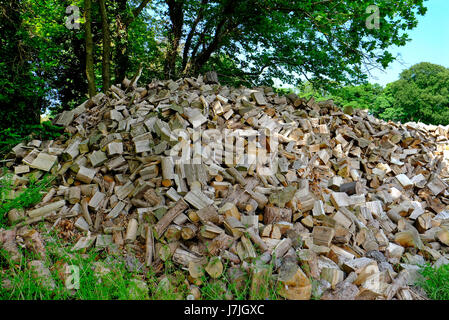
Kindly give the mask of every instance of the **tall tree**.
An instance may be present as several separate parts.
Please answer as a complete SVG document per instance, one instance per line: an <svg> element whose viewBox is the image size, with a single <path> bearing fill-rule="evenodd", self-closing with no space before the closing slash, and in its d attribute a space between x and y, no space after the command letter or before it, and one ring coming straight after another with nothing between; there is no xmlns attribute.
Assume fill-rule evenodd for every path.
<svg viewBox="0 0 449 320"><path fill-rule="evenodd" d="M115 74L116 82L121 83L124 78L126 77L126 73L129 67L129 54L128 50L129 44L129 28L131 23L136 19L151 0L142 0L138 6L133 9L129 10L128 1L126 0L115 0L117 5L117 9L116 14L117 17L116 22L116 33L117 37L115 40L116 50L115 65L116 63Z"/></svg>
<svg viewBox="0 0 449 320"><path fill-rule="evenodd" d="M409 39L405 31L417 26L417 15L425 13L424 0L399 1L395 0L324 0L320 1L258 0L239 1L235 0L158 0L159 7L165 7L170 23L166 38L167 48L166 70L171 70L170 77L193 74L206 70L211 60L218 61L214 57L225 56L238 66L241 76L250 76L254 82L269 83L274 77L289 83L307 80L316 85L328 86L338 83L362 82L367 79L366 72L374 68L384 68L396 58L386 49L392 45L403 46ZM181 60L179 64L173 63L177 59ZM376 22L377 14L380 20ZM225 76L227 71L223 69Z"/></svg>
<svg viewBox="0 0 449 320"><path fill-rule="evenodd" d="M92 33L92 0L85 0L85 29L86 37L85 35L86 47L86 75L88 83L88 91L89 97L93 97L96 92L95 78L94 65L94 59L93 55L94 47Z"/></svg>
<svg viewBox="0 0 449 320"><path fill-rule="evenodd" d="M102 41L103 46L102 61L102 73L103 91L105 92L109 89L110 85L111 78L110 71L110 67L111 43L109 25L107 12L105 4L105 0L99 0L100 11L101 15L102 23L102 36L103 34Z"/></svg>
<svg viewBox="0 0 449 320"><path fill-rule="evenodd" d="M172 23L171 31L169 34L167 52L166 62L164 68L164 72L165 78L170 78L176 76L175 70L176 60L181 39L184 17L184 1L180 0L166 0L168 6L169 16Z"/></svg>
<svg viewBox="0 0 449 320"><path fill-rule="evenodd" d="M392 97L393 101L390 107L385 109L381 116L395 120L404 121L421 121L425 123L446 125L449 124L449 69L442 66L425 62L422 62L411 67L400 74L400 79L387 85L386 91Z"/></svg>
<svg viewBox="0 0 449 320"><path fill-rule="evenodd" d="M40 123L41 106L45 104L45 97L46 91L45 85L38 77L39 75L33 60L35 59L36 53L34 49L31 45L31 40L25 25L24 18L26 7L24 3L20 1L14 1L0 0L0 94L0 130L13 127L18 128L30 124L36 124Z"/></svg>

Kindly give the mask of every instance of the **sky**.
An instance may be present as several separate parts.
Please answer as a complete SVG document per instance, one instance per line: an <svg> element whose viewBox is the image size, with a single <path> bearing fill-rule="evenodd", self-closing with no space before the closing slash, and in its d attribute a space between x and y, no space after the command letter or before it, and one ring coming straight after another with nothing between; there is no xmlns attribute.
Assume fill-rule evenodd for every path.
<svg viewBox="0 0 449 320"><path fill-rule="evenodd" d="M374 83L378 83L384 86L388 83L398 80L400 73L415 64L422 62L428 62L441 65L449 69L449 0L427 0L424 5L429 9L424 16L418 16L418 26L412 30L408 30L408 35L412 40L402 47L394 47L390 48L393 55L400 54L402 62L396 61L391 64L385 71L372 71L373 76L369 78L369 82Z"/></svg>

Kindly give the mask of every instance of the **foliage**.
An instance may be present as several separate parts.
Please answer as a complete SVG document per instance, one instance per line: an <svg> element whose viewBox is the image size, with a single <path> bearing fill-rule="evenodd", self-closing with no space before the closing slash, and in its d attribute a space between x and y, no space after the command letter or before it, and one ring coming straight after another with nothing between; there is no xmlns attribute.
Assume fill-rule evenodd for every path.
<svg viewBox="0 0 449 320"><path fill-rule="evenodd" d="M389 84L386 89L388 95L392 97L393 103L390 107L386 108L381 115L382 117L403 122L411 121L445 125L449 124L449 69L442 66L424 62L421 62L402 72L399 80Z"/></svg>
<svg viewBox="0 0 449 320"><path fill-rule="evenodd" d="M7 154L13 147L21 142L27 142L32 139L47 140L52 140L57 138L63 134L64 128L59 126L52 125L51 121L45 121L40 124L36 125L22 125L18 127L14 128L8 128L0 130L0 156Z"/></svg>
<svg viewBox="0 0 449 320"><path fill-rule="evenodd" d="M54 180L53 176L45 176L40 180L37 181L31 177L29 182L29 186L23 189L12 197L10 197L11 193L14 188L13 182L11 174L6 174L0 178L0 227L6 226L6 214L12 209L26 209L40 202L43 197L42 192L46 191Z"/></svg>
<svg viewBox="0 0 449 320"><path fill-rule="evenodd" d="M154 16L170 16L169 30L164 35L167 45L167 55L166 64L173 64L166 68L172 72L164 75L195 74L204 67L214 55L225 55L231 58L241 72L251 77L254 83L263 84L271 82L273 77L292 84L301 82L300 76L318 87L328 87L333 85L364 81L366 77L364 71L376 67L385 68L395 59L387 49L390 45L403 46L409 39L404 31L417 27L417 16L425 14L426 10L422 0L400 1L387 0L375 1L367 0L353 1L349 0L337 1L294 1L278 0L270 1L254 0L246 1L228 0L202 1L186 0L156 1L159 6ZM371 5L375 5L379 8L380 16L379 28L367 28L366 22L371 20L367 8ZM176 49L183 43L182 54L178 56ZM177 55L177 62L173 63L171 55Z"/></svg>
<svg viewBox="0 0 449 320"><path fill-rule="evenodd" d="M424 280L419 281L418 284L421 287L426 291L428 297L433 300L449 300L449 265L442 265L438 268L430 266L431 265L427 264L420 270L420 274L424 277Z"/></svg>
<svg viewBox="0 0 449 320"><path fill-rule="evenodd" d="M102 253L92 249L85 254L75 253L68 253L69 249L54 236L46 244L47 259L43 263L50 270L52 278L55 280L56 288L52 290L38 282L34 278L31 270L26 266L26 261L30 261L37 258L31 252L23 251L25 258L20 265L9 266L4 273L2 277L2 281L8 281L12 289L6 290L0 287L0 300L65 300L72 299L83 300L142 299L147 297L143 294L137 295L131 294L129 288L133 274L126 270L124 262L116 261L109 264L99 263L98 260L102 258ZM79 267L79 290L72 292L66 288L64 283L60 277L61 269L65 264ZM99 271L110 271L102 273Z"/></svg>
<svg viewBox="0 0 449 320"><path fill-rule="evenodd" d="M354 108L370 110L374 115L379 116L386 108L390 107L392 103L390 98L385 93L383 87L377 84L365 84L358 86L350 86L337 89L332 91L332 96L336 105L346 106L348 105Z"/></svg>
<svg viewBox="0 0 449 320"><path fill-rule="evenodd" d="M33 63L34 57L34 53L32 45L32 39L24 23L22 13L24 9L24 4L20 1L14 1L0 0L0 92L0 130L7 128L18 127L24 124L37 124L40 120L41 107L45 102L46 87L43 79L39 78L35 65Z"/></svg>
<svg viewBox="0 0 449 320"><path fill-rule="evenodd" d="M417 15L425 14L424 0L396 1L391 0L331 1L300 1L294 2L282 0L267 1L205 0L105 0L106 13L111 39L111 83L118 83L125 75L131 79L141 63L144 67L140 81L146 84L154 78L188 76L216 69L226 85L272 85L274 77L291 84L299 84L306 80L316 88L330 88L366 80L365 70L374 67L385 67L395 59L387 50L390 45L403 46L409 38L404 31L417 27ZM83 0L37 0L14 1L0 0L1 12L0 80L1 130L12 128L12 133L24 125L39 123L39 114L49 110L54 114L77 106L87 98L85 10ZM94 66L96 91L105 90L102 85L103 51L102 24L98 1L92 1L92 25ZM71 5L79 6L81 13L81 29L68 29L65 24L67 17L66 8ZM372 4L378 5L381 16L379 28L366 28L370 13L365 10ZM384 106L385 101L380 101L381 109L389 117L399 117Z"/></svg>
<svg viewBox="0 0 449 320"><path fill-rule="evenodd" d="M335 88L321 89L314 88L310 83L305 83L294 90L288 89L277 89L279 93L299 92L299 96L309 99L313 97L318 101L332 99L340 107L350 106L354 108L365 109L378 118L386 120L399 121L403 123L410 121L420 122L437 125L449 125L449 69L439 65L424 62L415 65L401 73L399 80L388 84L385 88L377 84L364 84L356 86L347 86Z"/></svg>

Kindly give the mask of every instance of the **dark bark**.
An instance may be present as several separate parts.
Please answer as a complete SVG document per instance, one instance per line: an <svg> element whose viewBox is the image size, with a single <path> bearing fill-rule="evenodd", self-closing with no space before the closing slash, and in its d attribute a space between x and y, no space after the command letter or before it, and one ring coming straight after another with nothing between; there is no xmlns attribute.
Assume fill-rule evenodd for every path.
<svg viewBox="0 0 449 320"><path fill-rule="evenodd" d="M100 11L102 20L102 34L103 38L102 41L103 45L102 64L102 72L103 92L105 92L109 89L110 85L110 65L111 43L110 34L106 8L105 4L105 0L99 0Z"/></svg>
<svg viewBox="0 0 449 320"><path fill-rule="evenodd" d="M164 68L164 75L166 79L176 77L176 59L178 54L178 50L180 42L182 35L182 29L184 21L184 14L183 9L184 1L180 0L165 0L169 8L169 13L170 19L172 23L172 27L169 34L169 43L168 45L166 62Z"/></svg>
<svg viewBox="0 0 449 320"><path fill-rule="evenodd" d="M200 70L207 62L210 58L213 53L219 50L219 49L223 44L223 38L231 32L237 27L238 23L233 22L231 18L234 13L237 1L233 0L229 0L224 7L221 16L222 17L216 26L214 36L212 41L207 45L203 41L203 48L201 52L196 56L196 51L201 43L198 43L192 54L191 61L192 59L192 66L191 66L193 74L197 74ZM202 39L199 40L202 42Z"/></svg>
<svg viewBox="0 0 449 320"><path fill-rule="evenodd" d="M129 42L128 37L128 29L130 25L134 20L143 10L150 0L144 0L140 3L138 7L133 10L132 14L127 14L127 0L116 0L117 4L118 4L116 16L117 16L117 33L118 35L116 40L115 71L115 83L121 83L126 76L127 71L129 66L129 61L128 46Z"/></svg>
<svg viewBox="0 0 449 320"><path fill-rule="evenodd" d="M193 37L195 35L197 26L200 21L201 21L203 17L204 7L208 2L208 0L202 0L201 5L201 6L198 12L197 17L194 21L185 42L181 69L183 73L186 73L187 69L188 54L190 49Z"/></svg>
<svg viewBox="0 0 449 320"><path fill-rule="evenodd" d="M86 74L88 82L88 91L89 97L93 97L96 92L95 80L93 60L93 49L94 43L93 45L92 28L92 0L85 0L86 24L85 22L86 38Z"/></svg>
<svg viewBox="0 0 449 320"><path fill-rule="evenodd" d="M118 5L117 8L116 31L117 37L115 42L116 46L115 65L115 83L121 83L126 76L126 72L129 64L129 59L127 50L128 46L128 22L129 18L125 16L126 12L127 12L126 7L127 0L116 0Z"/></svg>

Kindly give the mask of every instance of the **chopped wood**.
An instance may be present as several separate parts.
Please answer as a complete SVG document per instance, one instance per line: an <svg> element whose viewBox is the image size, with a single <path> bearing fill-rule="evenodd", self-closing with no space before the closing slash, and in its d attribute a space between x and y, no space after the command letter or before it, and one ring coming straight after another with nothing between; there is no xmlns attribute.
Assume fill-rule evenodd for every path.
<svg viewBox="0 0 449 320"><path fill-rule="evenodd" d="M173 220L174 219L185 210L189 207L188 206L183 199L179 199L176 203L170 210L168 210L162 218L155 226L155 236L156 238L160 238Z"/></svg>
<svg viewBox="0 0 449 320"><path fill-rule="evenodd" d="M217 83L216 74L176 80L154 81L142 88L137 85L139 71L134 78L112 87L107 94L99 94L76 108L58 115L53 122L64 126L71 138L64 135L54 140L40 140L33 138L14 147L6 160L6 170L12 177L12 190L4 195L5 200L12 200L26 190L34 179L40 180L48 172L56 176L48 193L36 207L25 210L8 210L7 217L13 231L42 221L47 228L47 237L55 230L77 251L84 252L95 244L95 250L126 255L127 266L148 267L163 275L166 260L171 259L179 270L191 268L189 280L197 286L206 278L221 277L222 271L210 262L221 258L220 264L251 274L250 298L269 298L267 283L274 281L282 286L281 295L288 299L309 299L313 293L327 298L374 299L416 299L414 291L409 289L416 264L444 262L449 240L448 224L449 216L449 169L448 164L449 128L409 122L405 124L381 121L366 111L350 107L340 108L331 101L306 100L294 94L284 96L271 88L234 88ZM0 247L13 255L19 265L18 244L25 250L36 250L38 241L0 230ZM404 285L403 273L397 274L401 269L411 270ZM197 271L209 265L209 273Z"/></svg>
<svg viewBox="0 0 449 320"><path fill-rule="evenodd" d="M59 200L61 201L54 202L43 207L29 211L27 212L28 216L32 218L36 218L55 211L63 207L66 203L66 201L64 200Z"/></svg>

